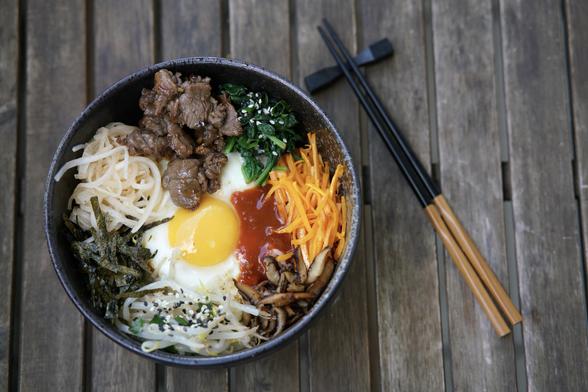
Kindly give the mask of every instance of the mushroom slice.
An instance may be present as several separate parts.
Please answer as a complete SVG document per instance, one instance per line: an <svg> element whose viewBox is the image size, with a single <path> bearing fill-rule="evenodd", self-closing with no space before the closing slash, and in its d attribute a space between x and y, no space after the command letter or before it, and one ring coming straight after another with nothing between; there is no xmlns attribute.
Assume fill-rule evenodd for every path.
<svg viewBox="0 0 588 392"><path fill-rule="evenodd" d="M308 276L306 282L308 284L312 283L318 279L323 272L327 259L330 259L330 249L331 248L327 247L316 256L310 267L308 272Z"/></svg>
<svg viewBox="0 0 588 392"><path fill-rule="evenodd" d="M259 293L252 287L243 283L239 282L235 279L233 279L233 281L240 294L247 300L254 305L256 305L261 299L261 297Z"/></svg>
<svg viewBox="0 0 588 392"><path fill-rule="evenodd" d="M293 272L287 271L285 272L283 272L283 274L286 278L289 283L291 283L295 282L296 278L296 276Z"/></svg>
<svg viewBox="0 0 588 392"><path fill-rule="evenodd" d="M285 310L281 308L277 307L274 307L274 312L276 313L277 317L277 325L274 333L272 337L274 337L280 334L284 329L286 325L287 318L287 314Z"/></svg>
<svg viewBox="0 0 588 392"><path fill-rule="evenodd" d="M331 257L327 257L327 260L321 275L312 284L307 290L307 293L312 294L315 298L320 294L328 282L334 270L334 263Z"/></svg>
<svg viewBox="0 0 588 392"><path fill-rule="evenodd" d="M269 281L275 285L277 285L280 277L277 267L276 262L274 258L270 256L267 256L263 258L263 263L265 267L266 273L266 275Z"/></svg>
<svg viewBox="0 0 588 392"><path fill-rule="evenodd" d="M273 317L272 319L270 319L267 327L264 332L268 335L275 329L276 325L276 321Z"/></svg>
<svg viewBox="0 0 588 392"><path fill-rule="evenodd" d="M308 270L303 258L300 255L300 248L296 248L295 252L294 253L294 259L296 263L296 282L300 284L304 284L307 280L308 272Z"/></svg>
<svg viewBox="0 0 588 392"><path fill-rule="evenodd" d="M258 303L262 305L271 304L275 306L284 306L296 301L301 300L309 299L313 298L313 294L305 292L298 293L281 293L272 295L263 299Z"/></svg>
<svg viewBox="0 0 588 392"><path fill-rule="evenodd" d="M288 281L286 276L285 273L281 273L280 277L276 290L279 293L284 292L286 289L287 284L288 286Z"/></svg>
<svg viewBox="0 0 588 392"><path fill-rule="evenodd" d="M289 317L296 315L296 313L292 308L290 305L286 305L285 307L284 305L284 309Z"/></svg>
<svg viewBox="0 0 588 392"><path fill-rule="evenodd" d="M290 292L301 292L305 291L305 286L300 284L294 283L290 283L287 288L287 291Z"/></svg>
<svg viewBox="0 0 588 392"><path fill-rule="evenodd" d="M261 321L261 326L264 331L267 331L269 326L270 320L269 318L262 318Z"/></svg>

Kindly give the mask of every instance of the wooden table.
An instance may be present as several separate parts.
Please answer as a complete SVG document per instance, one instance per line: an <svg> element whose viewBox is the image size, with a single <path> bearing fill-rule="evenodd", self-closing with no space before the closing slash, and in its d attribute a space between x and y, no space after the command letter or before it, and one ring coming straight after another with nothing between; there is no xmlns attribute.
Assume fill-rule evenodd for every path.
<svg viewBox="0 0 588 392"><path fill-rule="evenodd" d="M585 245L588 239L588 52L588 2L581 0L373 0L330 0L128 1L0 0L0 232L0 390L243 391L490 390L582 391L588 389L588 343ZM302 85L303 76L332 62L314 27L327 16L354 51L377 39L388 36L396 50L394 58L368 68L368 76L424 163L428 166L524 315L524 323L506 338L498 339L431 229L410 190L346 84L342 81L315 97L334 120L354 156L364 187L363 232L354 262L339 298L305 336L272 356L234 368L202 371L170 368L151 363L115 345L83 320L57 281L47 253L42 226L42 201L48 164L61 136L81 109L99 92L131 71L166 58L209 55L239 58L268 67Z"/></svg>

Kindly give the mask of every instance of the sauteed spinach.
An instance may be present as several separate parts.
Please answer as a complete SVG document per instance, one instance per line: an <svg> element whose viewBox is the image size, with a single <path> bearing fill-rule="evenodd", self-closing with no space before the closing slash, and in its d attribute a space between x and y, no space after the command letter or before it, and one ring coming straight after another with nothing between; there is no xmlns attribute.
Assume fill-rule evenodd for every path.
<svg viewBox="0 0 588 392"><path fill-rule="evenodd" d="M296 144L301 138L294 128L298 122L291 109L285 101L276 99L263 92L254 92L241 85L231 84L222 84L221 91L227 94L239 115L240 122L244 130L242 135L228 138L225 152L238 151L244 160L242 171L247 183L254 181L258 185L264 184L269 174L282 154L293 150Z"/></svg>

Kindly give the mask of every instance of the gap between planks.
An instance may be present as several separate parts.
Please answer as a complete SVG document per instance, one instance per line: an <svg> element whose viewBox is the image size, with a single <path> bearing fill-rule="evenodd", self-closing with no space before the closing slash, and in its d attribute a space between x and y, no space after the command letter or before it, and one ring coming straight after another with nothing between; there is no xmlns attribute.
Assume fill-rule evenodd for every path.
<svg viewBox="0 0 588 392"><path fill-rule="evenodd" d="M430 139L431 172L434 179L441 189L439 138L437 112L437 99L435 69L434 42L432 11L432 5L431 0L423 0L423 23L425 31L424 35L427 96L427 101L429 121ZM453 380L452 354L449 327L449 311L447 289L447 264L445 256L444 247L439 237L435 234L435 249L437 262L437 266L439 298L439 307L441 328L442 352L444 383L445 391L450 392L454 391Z"/></svg>
<svg viewBox="0 0 588 392"><path fill-rule="evenodd" d="M27 67L26 49L27 37L27 27L26 18L27 0L19 0L18 4L17 19L18 53L17 68L17 98L16 161L14 209L15 213L13 232L13 253L11 305L9 356L9 364L8 385L11 391L18 391L20 368L20 337L23 268L24 252L24 213L26 168L26 116L25 107L26 103Z"/></svg>
<svg viewBox="0 0 588 392"><path fill-rule="evenodd" d="M493 36L496 97L497 123L500 138L501 172L503 192L503 207L505 230L506 252L508 276L508 285L509 293L516 308L520 310L521 306L515 242L515 226L512 203L512 186L509 157L510 153L509 148L508 121L506 113L506 100L502 32L500 16L500 5L499 0L492 0L491 8L492 14L492 30ZM513 338L515 358L515 374L518 391L527 391L526 359L522 326L520 323L513 327Z"/></svg>

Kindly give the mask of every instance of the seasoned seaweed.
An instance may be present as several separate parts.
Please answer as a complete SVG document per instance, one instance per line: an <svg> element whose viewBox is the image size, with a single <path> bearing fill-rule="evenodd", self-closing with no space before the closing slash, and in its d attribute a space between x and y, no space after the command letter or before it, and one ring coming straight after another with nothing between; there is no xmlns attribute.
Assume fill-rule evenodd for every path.
<svg viewBox="0 0 588 392"><path fill-rule="evenodd" d="M129 229L122 228L111 232L107 232L105 217L101 211L97 197L92 197L91 202L98 229L83 230L74 222L64 215L64 223L70 234L71 248L87 279L87 286L89 290L91 303L94 308L104 314L105 318L114 322L118 314L120 300L136 295L135 292L145 285L153 281L152 272L148 262L153 256L150 251L141 245L141 239L144 231L163 222L158 222L144 227L137 233L131 233Z"/></svg>

